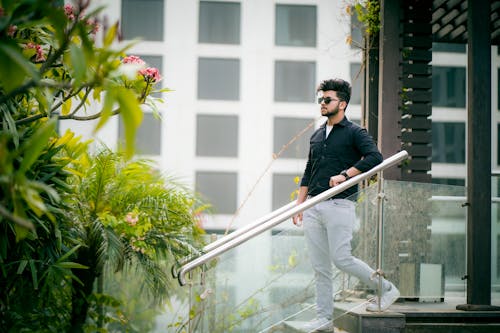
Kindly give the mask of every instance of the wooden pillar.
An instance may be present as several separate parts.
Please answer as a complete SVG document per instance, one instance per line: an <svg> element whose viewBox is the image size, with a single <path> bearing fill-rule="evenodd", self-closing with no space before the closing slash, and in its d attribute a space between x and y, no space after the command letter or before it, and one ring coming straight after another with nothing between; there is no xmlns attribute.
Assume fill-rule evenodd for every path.
<svg viewBox="0 0 500 333"><path fill-rule="evenodd" d="M491 306L491 55L490 26L484 22L490 18L490 5L488 1L468 0L467 34L468 38L468 69L467 138L467 201L468 205L467 216L467 304L456 306L461 310L486 310L496 308Z"/></svg>
<svg viewBox="0 0 500 333"><path fill-rule="evenodd" d="M369 40L365 40L365 63L366 65L364 73L365 93L364 105L363 109L365 113L364 117L365 125L369 133L377 142L378 138L378 96L379 92L378 88L379 72L379 37L378 34Z"/></svg>
<svg viewBox="0 0 500 333"><path fill-rule="evenodd" d="M388 158L401 150L401 131L400 126L401 114L399 110L399 100L400 86L399 82L400 50L400 0L381 0L381 6L380 17L381 21L379 59L379 89L378 134L378 146L384 158ZM384 178L392 180L401 180L401 170L397 167L388 168L384 173Z"/></svg>

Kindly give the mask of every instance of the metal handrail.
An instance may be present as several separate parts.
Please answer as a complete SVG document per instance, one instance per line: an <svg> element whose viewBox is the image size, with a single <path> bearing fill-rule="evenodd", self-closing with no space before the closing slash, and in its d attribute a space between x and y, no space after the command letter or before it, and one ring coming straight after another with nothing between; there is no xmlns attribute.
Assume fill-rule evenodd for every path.
<svg viewBox="0 0 500 333"><path fill-rule="evenodd" d="M373 168L352 178L313 197L298 205L292 202L293 207L261 224L255 226L246 232L228 241L223 244L183 265L178 272L178 282L183 287L186 283L185 275L189 272L198 267L205 264L211 260L233 248L249 240L279 224L299 213L353 186L383 170L395 165L404 160L408 157L408 153L404 150L386 159L381 163Z"/></svg>
<svg viewBox="0 0 500 333"><path fill-rule="evenodd" d="M260 218L254 222L246 225L220 238L215 241L208 244L198 253L187 257L182 260L176 265L172 266L172 274L174 278L178 278L178 273L177 269L181 266L196 258L221 246L233 239L253 229L259 225L264 223L286 211L296 205L295 201L287 204Z"/></svg>

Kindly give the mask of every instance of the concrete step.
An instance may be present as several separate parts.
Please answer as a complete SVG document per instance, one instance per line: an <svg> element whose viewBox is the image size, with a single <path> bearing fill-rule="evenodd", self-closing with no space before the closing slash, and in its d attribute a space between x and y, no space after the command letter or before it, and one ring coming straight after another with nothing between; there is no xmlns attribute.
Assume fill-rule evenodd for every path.
<svg viewBox="0 0 500 333"><path fill-rule="evenodd" d="M283 327L288 330L282 332L291 333L311 333L303 328L307 321L286 321L283 323ZM331 332L338 333L351 333L349 332L336 327L334 327L334 330L326 330L316 331L319 332L328 332L333 333Z"/></svg>
<svg viewBox="0 0 500 333"><path fill-rule="evenodd" d="M403 333L489 333L500 332L500 324L464 323L407 323L404 328Z"/></svg>

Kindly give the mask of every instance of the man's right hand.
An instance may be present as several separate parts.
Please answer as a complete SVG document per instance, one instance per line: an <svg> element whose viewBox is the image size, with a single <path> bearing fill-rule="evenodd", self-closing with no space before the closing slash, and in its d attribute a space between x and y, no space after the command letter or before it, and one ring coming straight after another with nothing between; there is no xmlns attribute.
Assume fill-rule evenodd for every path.
<svg viewBox="0 0 500 333"><path fill-rule="evenodd" d="M301 225L302 227L302 223L303 215L301 211L300 213L299 213L292 217L293 223L295 225L300 227Z"/></svg>

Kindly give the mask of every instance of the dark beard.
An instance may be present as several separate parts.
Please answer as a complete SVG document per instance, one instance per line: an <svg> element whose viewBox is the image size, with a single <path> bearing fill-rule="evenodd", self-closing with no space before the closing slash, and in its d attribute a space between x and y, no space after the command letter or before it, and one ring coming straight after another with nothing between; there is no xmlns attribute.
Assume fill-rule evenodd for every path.
<svg viewBox="0 0 500 333"><path fill-rule="evenodd" d="M333 110L329 112L328 112L325 114L323 115L329 118L330 117L332 117L338 114L339 110L338 106L337 108L336 108Z"/></svg>

